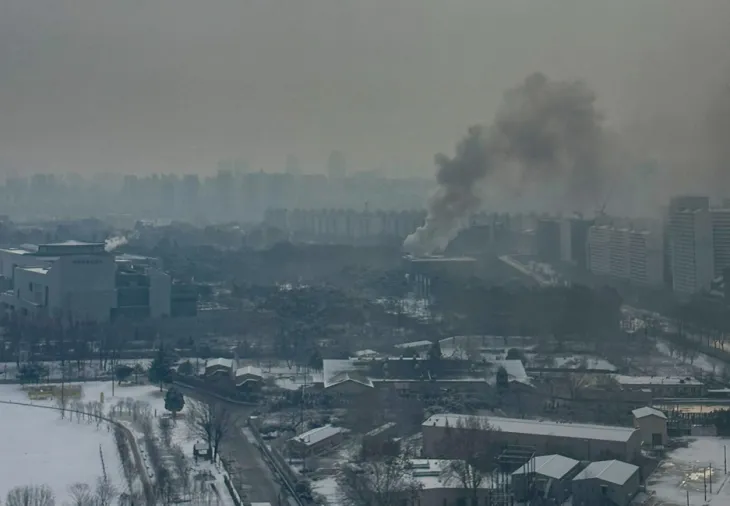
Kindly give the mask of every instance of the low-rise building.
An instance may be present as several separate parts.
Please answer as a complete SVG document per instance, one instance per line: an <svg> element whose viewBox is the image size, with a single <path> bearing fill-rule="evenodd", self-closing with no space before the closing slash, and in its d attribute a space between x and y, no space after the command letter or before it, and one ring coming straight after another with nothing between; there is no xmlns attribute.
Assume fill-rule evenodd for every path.
<svg viewBox="0 0 730 506"><path fill-rule="evenodd" d="M654 447L666 445L668 440L667 423L667 416L660 410L650 407L642 407L632 411L635 427L640 430L643 444Z"/></svg>
<svg viewBox="0 0 730 506"><path fill-rule="evenodd" d="M651 391L653 398L688 398L703 397L706 393L705 385L700 381L694 378L688 377L666 376L635 376L617 375L614 377L623 390L641 390L648 389Z"/></svg>
<svg viewBox="0 0 730 506"><path fill-rule="evenodd" d="M449 479L448 473L443 472L450 462L448 460L428 459L413 459L411 463L411 472L413 481L417 484L418 488L414 492L418 497L406 497L402 498L404 504L427 506L457 506L469 504L475 492L479 505L490 504L496 488L490 475L485 476L481 483L476 487L476 491L465 489L459 480Z"/></svg>
<svg viewBox="0 0 730 506"><path fill-rule="evenodd" d="M236 388L249 390L258 388L262 385L264 378L261 369L253 366L244 366L236 369L233 377Z"/></svg>
<svg viewBox="0 0 730 506"><path fill-rule="evenodd" d="M572 480L573 497L572 506L600 506L605 505L627 506L640 489L640 470L637 466L617 460L592 462Z"/></svg>
<svg viewBox="0 0 730 506"><path fill-rule="evenodd" d="M301 434L292 438L288 441L288 448L290 455L302 458L323 453L341 444L344 439L345 432L342 428L336 427L328 424L322 427L316 428Z"/></svg>
<svg viewBox="0 0 730 506"><path fill-rule="evenodd" d="M210 377L216 375L230 376L232 373L234 365L234 361L232 359L222 358L215 358L207 361L205 365L205 376Z"/></svg>
<svg viewBox="0 0 730 506"><path fill-rule="evenodd" d="M568 423L540 420L518 419L499 417L479 417L479 426L485 429L465 429L458 426L474 426L463 422L470 416L458 414L440 414L432 416L422 423L423 447L424 456L431 458L449 458L456 459L465 457L449 451L451 447L455 453L458 449L443 444L444 439L448 436L448 431L477 430L492 430L491 438L495 445L511 445L533 447L537 454L548 454L557 453L581 460L593 460L611 457L629 461L635 460L640 452L642 434L635 428L588 424Z"/></svg>
<svg viewBox="0 0 730 506"><path fill-rule="evenodd" d="M512 490L515 500L522 502L527 500L531 497L541 497L548 500L553 500L557 504L561 504L571 496L571 481L580 471L581 467L579 461L560 455L554 454L534 457L527 463L512 473L511 482Z"/></svg>

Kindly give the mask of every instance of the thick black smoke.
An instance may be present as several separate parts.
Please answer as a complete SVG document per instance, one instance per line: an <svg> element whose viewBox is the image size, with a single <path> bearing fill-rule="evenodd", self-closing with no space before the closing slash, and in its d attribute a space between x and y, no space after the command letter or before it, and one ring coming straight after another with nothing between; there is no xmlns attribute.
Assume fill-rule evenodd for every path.
<svg viewBox="0 0 730 506"><path fill-rule="evenodd" d="M478 183L499 171L519 171L518 178L522 187L559 182L565 187L565 197L577 207L594 205L603 188L605 137L601 116L595 106L596 95L582 82L555 82L538 73L530 76L519 86L508 91L492 125L488 128L472 127L452 158L441 155L436 156L438 189L430 201L427 222L405 240L404 249L412 254L427 254L445 248L463 226L471 213L477 211L481 204L478 194Z"/></svg>

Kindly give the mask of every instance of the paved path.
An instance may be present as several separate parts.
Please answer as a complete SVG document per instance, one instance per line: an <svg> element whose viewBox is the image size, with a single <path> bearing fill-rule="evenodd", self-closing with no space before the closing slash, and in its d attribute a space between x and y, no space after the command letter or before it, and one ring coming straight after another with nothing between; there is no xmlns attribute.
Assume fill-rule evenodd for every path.
<svg viewBox="0 0 730 506"><path fill-rule="evenodd" d="M254 408L250 406L245 406L219 399L215 399L203 392L178 385L186 396L202 401L211 400L228 404L238 417L237 429L221 443L221 457L231 463L231 478L240 495L246 494L249 502L268 502L275 506L285 506L296 503L289 495L282 483L262 457L261 451L245 436L244 431L247 426L247 420Z"/></svg>

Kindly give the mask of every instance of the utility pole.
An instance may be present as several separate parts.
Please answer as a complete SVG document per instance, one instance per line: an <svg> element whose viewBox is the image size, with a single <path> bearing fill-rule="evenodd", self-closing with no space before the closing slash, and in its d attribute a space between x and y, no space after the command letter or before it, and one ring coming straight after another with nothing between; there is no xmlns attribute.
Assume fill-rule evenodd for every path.
<svg viewBox="0 0 730 506"><path fill-rule="evenodd" d="M724 472L727 476L727 447L728 446L724 445Z"/></svg>
<svg viewBox="0 0 730 506"><path fill-rule="evenodd" d="M712 493L712 463L710 463L709 466L709 491L711 495Z"/></svg>
<svg viewBox="0 0 730 506"><path fill-rule="evenodd" d="M705 503L707 500L707 479L706 468L703 468L703 478L704 498Z"/></svg>

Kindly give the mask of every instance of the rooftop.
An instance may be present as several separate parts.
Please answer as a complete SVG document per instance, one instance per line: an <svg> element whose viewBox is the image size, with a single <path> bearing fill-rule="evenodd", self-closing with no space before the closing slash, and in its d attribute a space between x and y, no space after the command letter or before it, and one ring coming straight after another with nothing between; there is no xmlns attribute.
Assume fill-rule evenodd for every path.
<svg viewBox="0 0 730 506"><path fill-rule="evenodd" d="M395 345L395 348L402 349L414 348L419 347L430 347L433 343L427 340L422 340L418 341L410 342Z"/></svg>
<svg viewBox="0 0 730 506"><path fill-rule="evenodd" d="M518 469L512 474L522 474L527 473L533 470L537 474L555 479L561 479L581 463L579 461L560 455L555 454L553 455L539 456L535 457L529 462Z"/></svg>
<svg viewBox="0 0 730 506"><path fill-rule="evenodd" d="M322 427L316 428L301 434L290 439L290 441L297 441L308 446L316 444L340 433L343 432L343 428L333 426L328 424Z"/></svg>
<svg viewBox="0 0 730 506"><path fill-rule="evenodd" d="M701 386L703 383L696 379L689 377L667 376L636 376L616 375L615 378L618 383L622 385L645 385L650 386L673 385Z"/></svg>
<svg viewBox="0 0 730 506"><path fill-rule="evenodd" d="M521 419L498 417L478 417L495 429L506 433L556 436L573 439L627 442L637 429L625 427L572 423L563 423L552 421ZM467 417L469 415L453 414L442 414L430 416L421 426L433 426L444 427L448 423L452 427L456 426L459 420Z"/></svg>
<svg viewBox="0 0 730 506"><path fill-rule="evenodd" d="M54 243L47 243L42 246L62 247L83 246L104 246L104 243L96 243L86 242L74 240L68 240Z"/></svg>
<svg viewBox="0 0 730 506"><path fill-rule="evenodd" d="M22 267L17 269L22 270L29 272L45 275L47 274L49 270L48 268L38 267Z"/></svg>
<svg viewBox="0 0 730 506"><path fill-rule="evenodd" d="M426 257L409 257L409 261L414 262L422 263L423 262L476 262L476 259L471 257L454 257L432 256Z"/></svg>
<svg viewBox="0 0 730 506"><path fill-rule="evenodd" d="M655 416L664 419L668 418L663 412L657 409L649 407L644 407L633 410L632 413L636 419L644 418L650 416Z"/></svg>
<svg viewBox="0 0 730 506"><path fill-rule="evenodd" d="M597 479L613 484L622 485L626 483L639 469L637 466L616 460L604 461L594 462L590 464L574 478L574 480Z"/></svg>
<svg viewBox="0 0 730 506"><path fill-rule="evenodd" d="M217 358L213 359L209 359L206 363L205 367L206 369L218 366L221 367L229 368L229 369L233 367L233 360L225 358Z"/></svg>
<svg viewBox="0 0 730 506"><path fill-rule="evenodd" d="M236 369L235 374L236 377L247 376L245 375L251 376L255 376L263 378L262 370L260 368L252 366L247 366Z"/></svg>
<svg viewBox="0 0 730 506"><path fill-rule="evenodd" d="M450 460L430 459L414 459L410 461L412 477L425 489L463 488L463 485L457 480L447 480L444 474L444 468L449 464ZM494 481L492 476L487 475L483 481L479 486L479 488L487 489L492 488Z"/></svg>

